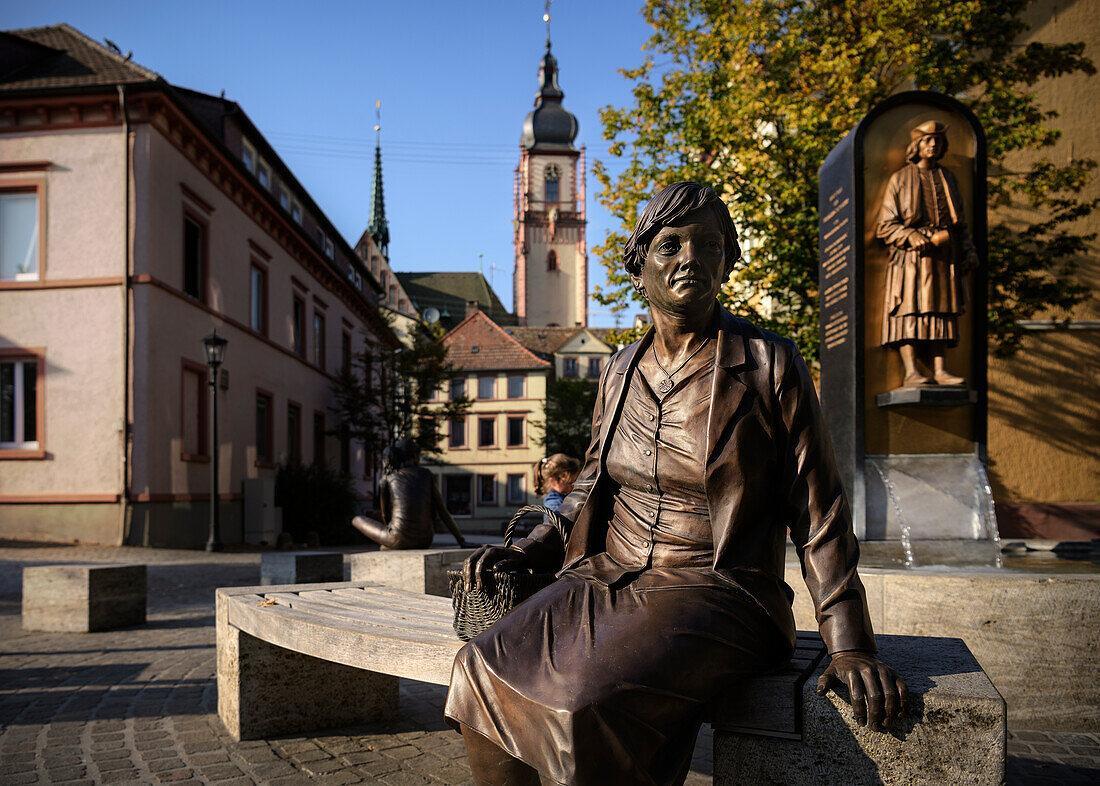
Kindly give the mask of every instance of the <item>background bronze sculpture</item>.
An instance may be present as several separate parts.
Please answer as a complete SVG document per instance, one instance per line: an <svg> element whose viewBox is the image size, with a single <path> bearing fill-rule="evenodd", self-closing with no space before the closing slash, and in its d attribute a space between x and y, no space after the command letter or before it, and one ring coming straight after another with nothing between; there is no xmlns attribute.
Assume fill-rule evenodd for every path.
<svg viewBox="0 0 1100 786"><path fill-rule="evenodd" d="M905 155L908 163L891 176L882 204L876 235L891 248L885 293L882 345L897 347L905 368L904 388L930 384L963 385L965 380L946 371L944 361L945 349L958 343L958 318L965 310L968 298L966 275L978 265L977 253L966 224L963 202L954 174L938 163L947 151L946 125L936 120L918 124L910 131L911 141ZM931 358L931 379L917 365L918 350Z"/></svg>
<svg viewBox="0 0 1100 786"><path fill-rule="evenodd" d="M465 562L466 581L476 583L488 569L559 570L559 579L463 648L456 657L446 709L447 720L462 732L478 784L553 782L577 784L682 782L707 701L717 689L786 662L795 642L790 589L782 580L787 527L795 543L832 660L817 689L847 684L857 718L880 730L899 718L907 690L895 673L874 658L875 646L857 568L858 546L809 373L793 344L726 313L715 298L741 255L730 214L713 189L680 182L662 190L646 207L624 252L626 269L652 307L653 326L642 339L614 356L601 377L590 445L581 474L559 511L572 526L566 542L545 522L511 548L482 547Z"/></svg>
<svg viewBox="0 0 1100 786"><path fill-rule="evenodd" d="M459 546L465 548L467 544L449 512L429 470L418 465L419 452L415 443L408 439L401 439L383 451L383 475L380 492L382 521L364 516L356 516L352 522L354 527L368 537L381 545L382 549L421 549L430 547L433 541L436 520L441 520L455 537Z"/></svg>

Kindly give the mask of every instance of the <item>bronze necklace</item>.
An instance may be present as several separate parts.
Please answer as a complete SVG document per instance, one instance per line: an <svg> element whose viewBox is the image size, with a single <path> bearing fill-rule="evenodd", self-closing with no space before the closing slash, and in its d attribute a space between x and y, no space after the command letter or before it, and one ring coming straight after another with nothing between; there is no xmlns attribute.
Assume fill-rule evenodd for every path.
<svg viewBox="0 0 1100 786"><path fill-rule="evenodd" d="M697 354L709 343L710 336L682 362L671 372L667 371L660 362L657 355L654 344L651 344L651 348L654 359L661 371L665 374L666 378L658 383L657 390L662 396L670 392L674 385L672 378L678 372Z"/></svg>

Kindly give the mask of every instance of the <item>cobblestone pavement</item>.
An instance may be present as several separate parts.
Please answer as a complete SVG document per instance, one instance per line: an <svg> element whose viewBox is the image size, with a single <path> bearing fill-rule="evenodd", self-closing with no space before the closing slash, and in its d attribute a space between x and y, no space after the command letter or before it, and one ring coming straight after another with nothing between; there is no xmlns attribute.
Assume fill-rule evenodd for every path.
<svg viewBox="0 0 1100 786"><path fill-rule="evenodd" d="M201 552L83 546L54 546L0 542L0 784L141 783L295 784L300 783L465 784L471 781L461 738L442 721L445 687L401 680L401 715L399 721L236 744L226 735L216 715L213 595L215 587L259 584L259 553L206 554ZM145 627L92 634L56 634L24 632L20 627L21 568L33 564L138 562L148 564L149 612ZM1100 734L1013 730L1009 733L1009 784L1084 784L1100 782ZM710 733L703 729L688 784L710 784Z"/></svg>

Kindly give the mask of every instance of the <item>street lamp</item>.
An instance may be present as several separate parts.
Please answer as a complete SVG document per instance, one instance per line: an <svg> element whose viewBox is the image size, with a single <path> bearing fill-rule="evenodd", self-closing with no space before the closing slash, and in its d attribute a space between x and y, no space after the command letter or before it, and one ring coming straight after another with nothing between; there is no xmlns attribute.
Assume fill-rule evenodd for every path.
<svg viewBox="0 0 1100 786"><path fill-rule="evenodd" d="M216 330L202 339L207 363L211 369L209 382L212 398L211 481L210 516L210 526L208 540L205 547L207 552L222 551L223 545L220 540L219 525L218 482L218 454L217 379L219 368L223 361L227 340L217 335Z"/></svg>

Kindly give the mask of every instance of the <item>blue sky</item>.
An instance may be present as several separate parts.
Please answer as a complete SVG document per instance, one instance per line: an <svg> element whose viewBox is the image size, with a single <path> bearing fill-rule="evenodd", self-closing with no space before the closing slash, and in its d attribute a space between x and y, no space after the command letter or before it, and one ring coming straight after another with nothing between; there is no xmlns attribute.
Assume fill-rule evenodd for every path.
<svg viewBox="0 0 1100 786"><path fill-rule="evenodd" d="M532 106L545 38L541 0L480 0L476 2L394 2L385 0L290 2L186 2L59 0L0 0L0 29L10 29L66 22L95 39L109 38L141 64L179 85L237 100L349 242L355 243L369 218L376 99L381 99L386 208L391 230L391 262L396 270L478 270L479 256L505 306L511 307L513 174L523 119ZM616 70L641 64L649 29L640 16L640 2L601 0L559 0L552 5L552 34L566 106L580 121L579 143L587 144L590 159L607 156L598 117L599 106L629 104L631 86ZM601 241L612 222L595 200L596 182L588 176L589 248ZM590 254L589 281L604 281L604 267ZM613 325L610 314L590 313L591 325Z"/></svg>

